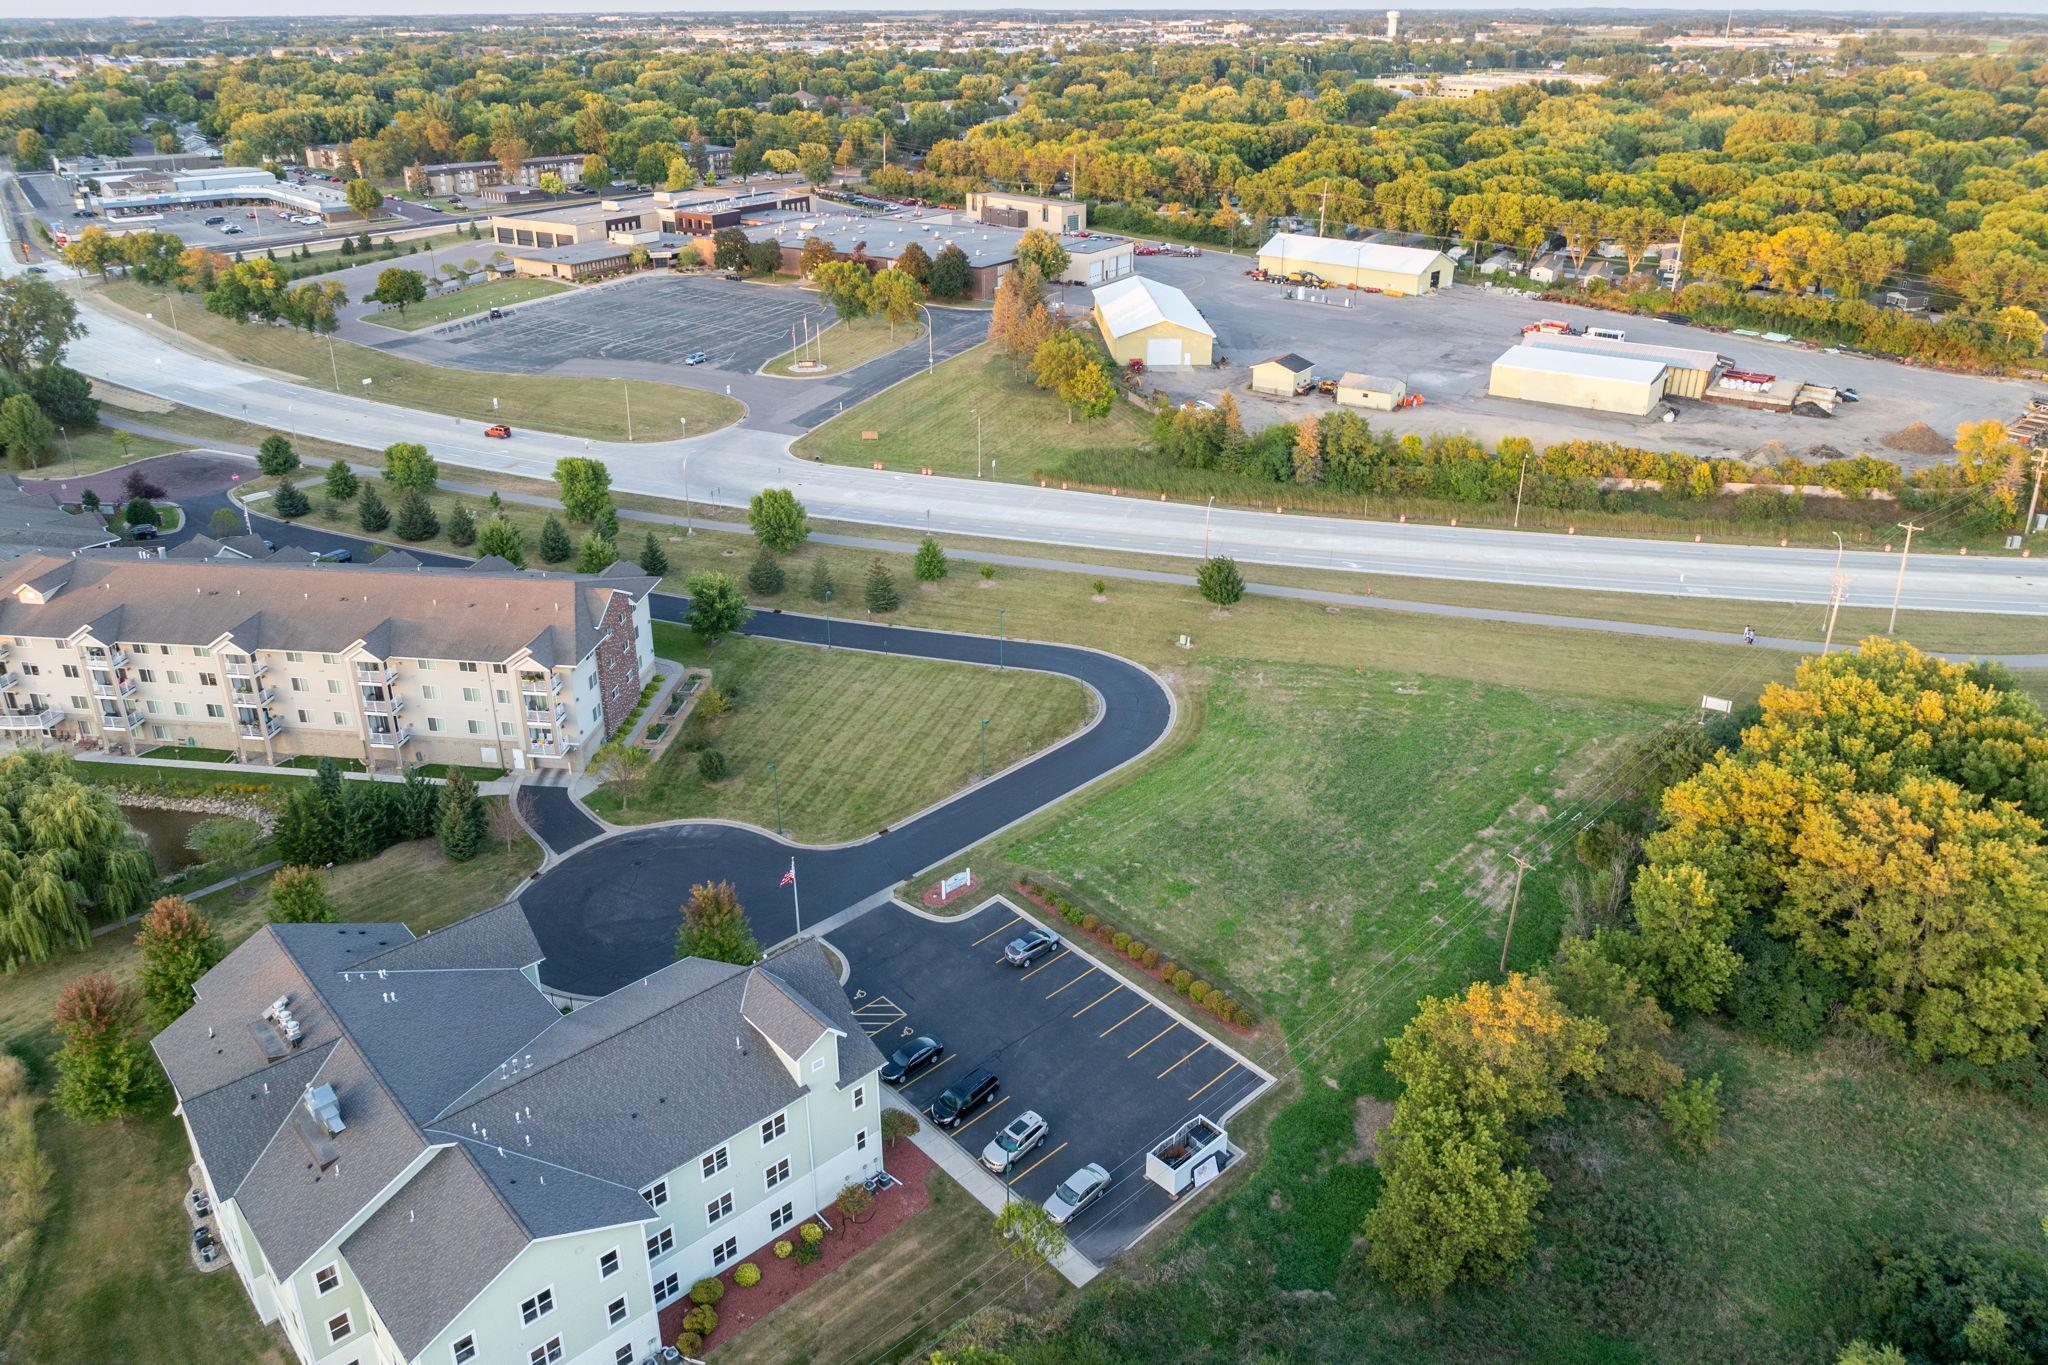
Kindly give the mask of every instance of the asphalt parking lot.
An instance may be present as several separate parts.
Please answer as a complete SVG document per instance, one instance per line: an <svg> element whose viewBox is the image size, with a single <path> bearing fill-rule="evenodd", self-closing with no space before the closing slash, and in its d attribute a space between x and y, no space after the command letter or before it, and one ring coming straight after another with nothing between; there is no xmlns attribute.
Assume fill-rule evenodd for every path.
<svg viewBox="0 0 2048 1365"><path fill-rule="evenodd" d="M792 329L802 318L821 328L836 320L833 310L814 293L729 281L720 276L660 274L614 286L560 296L540 307L528 306L495 323L437 335L462 365L515 373L546 373L568 358L672 364L699 348L709 353L707 368L734 374L751 374L767 361L792 348Z"/></svg>
<svg viewBox="0 0 2048 1365"><path fill-rule="evenodd" d="M1915 467L1930 460L1885 448L1880 438L1918 420L1949 434L1960 424L1993 415L2010 420L2023 411L2031 389L2022 383L1954 374L1727 334L1685 325L1547 302L1463 282L1431 297L1400 298L1331 290L1327 304L1288 299L1280 286L1245 278L1253 258L1208 251L1198 258L1146 257L1139 272L1182 288L1217 333L1216 351L1231 361L1224 369L1152 375L1175 399L1234 391L1250 427L1334 410L1328 398L1271 398L1248 394L1249 364L1291 350L1312 362L1319 377L1354 371L1400 379L1425 397L1424 406L1392 413L1363 412L1375 428L1406 432L1463 431L1488 440L1519 433L1543 443L1591 437L1718 456L1741 455L1773 439L1800 453L1821 442L1850 454L1865 450ZM1631 341L1706 349L1727 356L1737 367L1858 389L1864 401L1840 407L1832 420L1772 414L1683 400L1675 423L1488 397L1491 362L1518 341L1523 324L1547 317L1624 328Z"/></svg>
<svg viewBox="0 0 2048 1365"><path fill-rule="evenodd" d="M302 243L333 240L339 233L361 231L361 225L299 225L278 217L278 207L253 205L166 210L152 219L122 221L101 216L85 219L75 216L70 185L60 177L46 173L17 177L38 221L73 233L95 224L114 229L128 227L173 233L187 243L230 254L240 250L245 256L271 248L296 247ZM414 227L465 220L390 199L386 205L399 221L386 219L367 226L373 236ZM223 216L242 231L230 234L205 223L206 217Z"/></svg>
<svg viewBox="0 0 2048 1365"><path fill-rule="evenodd" d="M1113 971L1091 941L1080 940L1020 970L1003 962L1003 946L1035 922L1000 897L960 920L934 922L889 904L831 932L828 941L847 958L853 1010L885 1055L921 1033L944 1043L945 1058L903 1087L903 1097L923 1111L953 1082L984 1065L997 1074L1002 1090L951 1135L973 1159L1004 1125L1028 1109L1046 1118L1049 1134L1005 1179L1015 1196L1041 1203L1072 1172L1093 1161L1111 1171L1111 1190L1068 1226L1071 1244L1099 1265L1115 1257L1173 1205L1165 1192L1144 1179L1145 1153L1192 1115L1221 1121L1272 1083L1215 1034L1170 1011Z"/></svg>

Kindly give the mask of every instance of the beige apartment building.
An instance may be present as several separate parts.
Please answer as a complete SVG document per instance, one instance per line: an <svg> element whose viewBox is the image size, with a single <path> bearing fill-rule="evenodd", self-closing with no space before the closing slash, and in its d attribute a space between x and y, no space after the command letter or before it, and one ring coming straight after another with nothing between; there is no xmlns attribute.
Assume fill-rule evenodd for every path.
<svg viewBox="0 0 2048 1365"><path fill-rule="evenodd" d="M654 583L625 563L600 576L518 571L495 560L460 569L33 555L6 564L0 578L0 742L72 741L130 755L166 745L228 749L245 762L275 763L304 754L359 759L372 772L428 763L579 770L631 710L653 667L648 597Z"/></svg>

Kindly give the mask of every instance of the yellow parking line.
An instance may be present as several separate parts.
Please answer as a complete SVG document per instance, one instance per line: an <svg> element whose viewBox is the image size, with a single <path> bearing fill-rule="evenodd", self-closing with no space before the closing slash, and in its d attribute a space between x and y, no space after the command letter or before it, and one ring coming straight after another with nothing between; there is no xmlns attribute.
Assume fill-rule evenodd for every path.
<svg viewBox="0 0 2048 1365"><path fill-rule="evenodd" d="M1023 1171L1012 1177L1007 1183L1012 1186L1030 1174L1052 1157L1064 1149L1069 1144L1063 1141L1059 1146L1048 1152L1037 1161Z"/></svg>
<svg viewBox="0 0 2048 1365"><path fill-rule="evenodd" d="M1076 1018L1118 991L1122 987L1113 985L1110 989L1070 1016Z"/></svg>
<svg viewBox="0 0 2048 1365"><path fill-rule="evenodd" d="M977 946L1023 920L1020 914L1001 926L973 942L970 946Z"/></svg>
<svg viewBox="0 0 2048 1365"><path fill-rule="evenodd" d="M1207 1083L1188 1097L1191 1102L1237 1068L1238 1063L1234 1061Z"/></svg>
<svg viewBox="0 0 2048 1365"><path fill-rule="evenodd" d="M1008 1102L1009 1096L1003 1096L985 1108L974 1118L952 1130L952 1134L956 1137Z"/></svg>
<svg viewBox="0 0 2048 1365"><path fill-rule="evenodd" d="M1085 971L1048 994L1045 998L1049 1000L1055 996L1079 981L1096 972L1097 968L1090 966Z"/></svg>
<svg viewBox="0 0 2048 1365"><path fill-rule="evenodd" d="M1127 1055L1127 1059L1133 1058L1151 1044L1172 1031L1177 1023L1169 1023L1165 1028Z"/></svg>
<svg viewBox="0 0 2048 1365"><path fill-rule="evenodd" d="M1099 1038L1105 1037L1116 1029L1147 1008L1147 1003L1141 1003L1138 1007L1098 1035Z"/></svg>
<svg viewBox="0 0 2048 1365"><path fill-rule="evenodd" d="M1031 977L1060 961L1070 954L1071 950L1063 950L1058 955L1037 967L1025 973L1021 980L1027 980Z"/></svg>
<svg viewBox="0 0 2048 1365"><path fill-rule="evenodd" d="M1161 1079L1182 1064L1205 1049L1208 1045L1206 1041L1158 1074L1154 1079Z"/></svg>

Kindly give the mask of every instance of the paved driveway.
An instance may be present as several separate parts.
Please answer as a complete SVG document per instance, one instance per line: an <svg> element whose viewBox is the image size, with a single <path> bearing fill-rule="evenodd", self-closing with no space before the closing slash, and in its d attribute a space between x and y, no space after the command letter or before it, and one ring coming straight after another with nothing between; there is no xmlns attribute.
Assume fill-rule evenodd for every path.
<svg viewBox="0 0 2048 1365"><path fill-rule="evenodd" d="M943 1059L903 1088L903 1097L922 1111L947 1087L979 1066L997 1073L1002 1091L951 1135L972 1158L1018 1114L1031 1109L1046 1119L1049 1135L1004 1178L1015 1197L1042 1203L1067 1176L1091 1161L1111 1171L1112 1188L1068 1228L1074 1247L1099 1265L1116 1256L1173 1206L1165 1192L1144 1179L1145 1154L1196 1114L1220 1121L1269 1086L1270 1079L1238 1058L1225 1042L1126 981L1085 939L1020 970L1002 961L1003 946L1035 922L1000 897L970 916L937 924L890 904L833 930L827 938L849 961L847 990L856 1014L885 1055L916 1034L933 1035L948 1049Z"/></svg>

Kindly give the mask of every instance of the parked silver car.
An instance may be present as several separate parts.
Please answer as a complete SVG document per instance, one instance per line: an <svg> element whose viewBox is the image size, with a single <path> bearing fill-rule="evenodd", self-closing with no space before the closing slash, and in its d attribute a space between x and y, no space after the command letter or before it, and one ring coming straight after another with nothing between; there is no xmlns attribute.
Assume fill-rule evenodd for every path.
<svg viewBox="0 0 2048 1365"><path fill-rule="evenodd" d="M980 1159L985 1168L998 1175L1006 1174L1015 1163L1039 1144L1048 1133L1048 1126L1043 1118L1034 1111L1026 1111L1011 1121L987 1144Z"/></svg>
<svg viewBox="0 0 2048 1365"><path fill-rule="evenodd" d="M1054 1224L1065 1225L1100 1198L1108 1189L1111 1183L1108 1171L1098 1163L1089 1163L1076 1171L1060 1184L1043 1205Z"/></svg>

